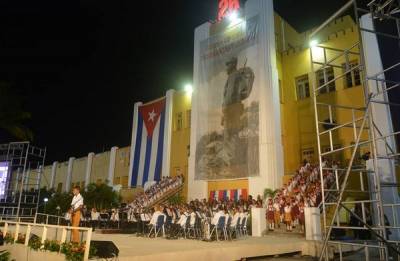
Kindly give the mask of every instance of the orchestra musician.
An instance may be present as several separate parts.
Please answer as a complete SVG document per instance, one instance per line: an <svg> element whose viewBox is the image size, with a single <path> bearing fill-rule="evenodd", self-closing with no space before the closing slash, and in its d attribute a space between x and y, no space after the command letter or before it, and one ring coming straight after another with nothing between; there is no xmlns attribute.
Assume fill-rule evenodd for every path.
<svg viewBox="0 0 400 261"><path fill-rule="evenodd" d="M80 187L76 185L73 189L73 194L74 196L71 203L71 207L70 210L72 227L79 227L80 223L81 215L81 210L83 207L83 198L81 194L80 193ZM72 233L72 242L74 242L79 243L80 239L79 238L79 230L73 228Z"/></svg>

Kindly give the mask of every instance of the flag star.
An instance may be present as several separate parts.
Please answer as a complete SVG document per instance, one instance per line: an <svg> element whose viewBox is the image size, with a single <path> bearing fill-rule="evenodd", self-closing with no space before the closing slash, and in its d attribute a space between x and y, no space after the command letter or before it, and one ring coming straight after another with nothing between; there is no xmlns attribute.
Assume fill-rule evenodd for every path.
<svg viewBox="0 0 400 261"><path fill-rule="evenodd" d="M155 118L157 114L155 112L153 108L153 111L149 113L149 117L148 121L150 121L154 122Z"/></svg>

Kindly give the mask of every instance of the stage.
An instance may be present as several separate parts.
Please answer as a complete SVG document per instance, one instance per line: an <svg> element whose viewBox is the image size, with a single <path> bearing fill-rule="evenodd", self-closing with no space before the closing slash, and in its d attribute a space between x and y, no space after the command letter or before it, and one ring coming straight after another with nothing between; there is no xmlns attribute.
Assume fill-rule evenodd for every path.
<svg viewBox="0 0 400 261"><path fill-rule="evenodd" d="M228 242L206 242L186 239L170 240L162 238L149 238L137 237L132 234L101 234L95 233L92 240L98 240L113 241L120 251L119 256L119 261L138 260L174 260L174 261L195 259L195 261L230 260L240 260L243 258L254 257L271 256L297 252L303 255L315 255L318 244L312 241L306 241L301 235L268 235L260 238L250 237Z"/></svg>

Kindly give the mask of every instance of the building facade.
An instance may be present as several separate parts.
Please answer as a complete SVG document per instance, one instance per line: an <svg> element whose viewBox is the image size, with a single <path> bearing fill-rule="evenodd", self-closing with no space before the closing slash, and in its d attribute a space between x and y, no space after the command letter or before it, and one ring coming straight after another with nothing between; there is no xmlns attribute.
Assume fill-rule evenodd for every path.
<svg viewBox="0 0 400 261"><path fill-rule="evenodd" d="M309 32L300 33L275 13L274 20L277 70L281 119L281 136L283 147L284 171L285 176L281 184L296 171L304 158L311 162L316 162L318 154L316 140L314 105L312 98L312 80L318 83L320 79L312 79L310 60ZM40 187L53 188L58 191L69 191L73 185L84 187L89 183L100 183L108 181L111 185L120 185L124 188L129 188L129 170L131 166L131 146L117 148L98 154L90 153L85 158L72 158L64 162L57 162L44 168L44 173ZM191 95L183 91L175 91L173 95L170 154L169 171L169 176L183 175L186 181L183 193L185 198L190 199L188 192L189 174L189 159L191 152L190 142L193 123L192 102ZM344 80L334 81L328 89L324 90L326 102L331 103L350 104L364 106L364 102L359 73L355 70L351 73ZM345 16L333 22L324 33L325 38L317 39L320 45L328 46L334 49L341 49L358 40L358 32L354 22L350 16ZM249 190L249 178L206 181L204 185L206 197L213 191L230 190ZM342 146L348 144L353 134L353 130L349 129L337 133ZM327 77L334 79L336 74L341 74L345 68L331 68ZM342 122L353 116L336 111L334 116ZM339 153L331 160L345 161L350 157ZM313 55L323 57L318 47L312 47ZM358 61L350 54L348 58L353 66L357 66Z"/></svg>

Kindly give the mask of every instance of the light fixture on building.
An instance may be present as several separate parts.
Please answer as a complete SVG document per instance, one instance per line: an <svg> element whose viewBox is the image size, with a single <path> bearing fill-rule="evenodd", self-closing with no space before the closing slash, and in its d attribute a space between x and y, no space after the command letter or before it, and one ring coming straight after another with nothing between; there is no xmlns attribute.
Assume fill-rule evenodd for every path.
<svg viewBox="0 0 400 261"><path fill-rule="evenodd" d="M228 17L230 21L231 22L233 23L237 21L238 19L238 12L236 11L232 11L228 16Z"/></svg>
<svg viewBox="0 0 400 261"><path fill-rule="evenodd" d="M232 27L241 23L243 20L241 19L238 11L234 10L235 11L231 11L227 17L229 22L229 27Z"/></svg>
<svg viewBox="0 0 400 261"><path fill-rule="evenodd" d="M311 40L309 44L311 48L314 47L315 47L319 44L318 40L314 39L312 40Z"/></svg>
<svg viewBox="0 0 400 261"><path fill-rule="evenodd" d="M186 84L184 87L184 89L187 95L191 96L193 92L193 86L190 84Z"/></svg>
<svg viewBox="0 0 400 261"><path fill-rule="evenodd" d="M47 203L49 199L47 197L42 200L46 203Z"/></svg>

